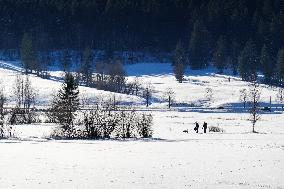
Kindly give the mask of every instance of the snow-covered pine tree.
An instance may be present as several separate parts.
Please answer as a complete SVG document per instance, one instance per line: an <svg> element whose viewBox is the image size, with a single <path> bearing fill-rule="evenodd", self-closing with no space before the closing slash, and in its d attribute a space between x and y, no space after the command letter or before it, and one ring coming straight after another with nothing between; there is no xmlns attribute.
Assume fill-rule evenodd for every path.
<svg viewBox="0 0 284 189"><path fill-rule="evenodd" d="M138 132L140 136L144 138L148 138L152 137L153 133L152 125L153 123L153 118L151 114L147 115L148 114L142 114L141 116L140 114L140 119L138 123Z"/></svg>
<svg viewBox="0 0 284 189"><path fill-rule="evenodd" d="M78 85L74 77L71 73L66 73L64 81L61 88L55 98L53 99L51 111L53 112L53 116L55 116L55 118L56 122L60 123L61 127L63 130L63 132L72 133L72 132L74 128L74 121L76 113L79 107L79 92Z"/></svg>
<svg viewBox="0 0 284 189"><path fill-rule="evenodd" d="M186 60L185 50L180 40L177 44L174 54L173 61L173 69L175 76L175 77L179 83L182 83L184 76Z"/></svg>

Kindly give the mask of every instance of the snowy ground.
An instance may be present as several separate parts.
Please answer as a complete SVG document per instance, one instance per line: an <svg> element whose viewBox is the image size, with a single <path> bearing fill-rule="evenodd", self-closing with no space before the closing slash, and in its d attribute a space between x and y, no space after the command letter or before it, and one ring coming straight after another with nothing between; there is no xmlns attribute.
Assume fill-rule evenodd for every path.
<svg viewBox="0 0 284 189"><path fill-rule="evenodd" d="M228 83L228 75L215 75L209 70L201 72L188 70L185 82L181 84L177 83L172 75L170 65L166 64L160 72L154 71L158 64L152 64L150 71L145 71L146 67L139 65L126 66L130 80L137 76L145 82L151 81L155 88L154 98L156 99L151 106L162 108L166 107L166 103L162 101L162 94L167 86L171 86L176 92L176 98L178 102L193 103L196 107L186 107L181 111L153 110L154 122L154 134L153 139L108 140L88 141L79 140L71 141L58 141L46 139L54 126L49 124L14 126L15 132L18 139L12 140L0 140L0 188L35 189L42 188L46 189L107 188L235 188L271 188L280 189L284 187L284 114L280 111L263 114L261 119L256 126L257 134L251 134L251 125L248 120L249 114L241 111L231 111L210 109L206 107L217 107L224 104L229 107L239 106L239 90L246 87L246 83L235 77ZM51 99L52 93L60 87L60 83L56 80L44 80L32 76L32 81L39 92L39 99L42 104L46 103ZM211 126L217 126L223 129L224 133L194 133L193 129L195 120L202 124L204 120ZM6 84L5 90L10 91L18 68L7 70L6 66L0 72L2 82ZM262 101L267 103L271 95L274 105L276 90L262 85ZM80 87L84 94L92 97L100 94L105 97L111 93L88 88ZM133 102L142 107L144 99L135 96L121 95L120 99L125 102ZM205 87L213 88L214 93L212 102L203 103ZM60 76L60 72L52 72L54 76ZM190 133L183 133L187 128Z"/></svg>
<svg viewBox="0 0 284 189"><path fill-rule="evenodd" d="M52 75L55 76L48 80L37 77L34 75L30 75L30 79L33 87L36 90L37 96L36 100L38 105L46 106L46 105L50 104L54 94L56 94L62 83L56 78L63 78L63 72L52 72ZM96 102L109 99L109 98L113 98L114 93L95 89L81 86L79 87L80 93L80 97L88 100L91 102ZM15 83L16 75L21 73L17 72L0 68L0 81L4 86L9 100L9 104L13 104L15 100L12 96L13 87ZM115 93L117 101L120 101L126 104L132 103L135 104L144 104L144 99L140 98L140 97L122 94Z"/></svg>
<svg viewBox="0 0 284 189"><path fill-rule="evenodd" d="M247 119L247 114L241 115L233 114L178 112L154 112L154 128L155 132L154 139L144 140L134 140L118 141L114 140L104 141L58 141L41 139L40 135L45 136L51 128L47 125L19 126L15 129L23 140L0 140L1 153L0 158L0 188L126 188L252 188L273 188L277 189L284 188L284 135L283 114L265 115L256 127L260 134L249 133L251 128ZM200 121L207 120L210 126L217 125L226 131L223 133L217 133L197 134L192 131L193 123L196 119ZM183 133L183 129L189 129L189 133Z"/></svg>

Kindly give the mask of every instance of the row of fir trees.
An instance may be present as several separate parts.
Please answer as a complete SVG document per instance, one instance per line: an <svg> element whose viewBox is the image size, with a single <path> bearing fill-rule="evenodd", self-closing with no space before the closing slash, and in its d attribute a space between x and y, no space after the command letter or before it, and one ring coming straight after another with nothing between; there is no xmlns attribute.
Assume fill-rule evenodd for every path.
<svg viewBox="0 0 284 189"><path fill-rule="evenodd" d="M66 49L78 50L82 52L87 48L101 50L111 57L115 51L148 52L155 54L174 51L177 45L181 40L187 62L183 64L184 68L188 64L194 69L202 69L212 64L221 72L226 68L230 67L235 73L239 72L243 79L247 80L248 72L263 71L266 82L281 84L283 76L282 65L282 53L284 46L284 3L280 0L152 0L65 0L6 0L0 2L0 23L2 27L0 34L0 48L6 53L13 49L21 49L22 59L27 70L44 70L47 59L44 52ZM176 72L182 72L182 65L174 63ZM88 62L88 53L86 51L83 63ZM40 60L33 58L40 51ZM83 69L87 70L88 65L84 63ZM84 71L84 75L90 74ZM89 77L85 77L86 83Z"/></svg>

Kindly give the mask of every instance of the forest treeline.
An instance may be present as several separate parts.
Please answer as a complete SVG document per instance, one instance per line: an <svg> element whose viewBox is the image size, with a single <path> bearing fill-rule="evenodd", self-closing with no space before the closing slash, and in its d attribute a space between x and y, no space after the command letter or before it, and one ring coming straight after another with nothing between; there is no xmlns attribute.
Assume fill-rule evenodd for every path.
<svg viewBox="0 0 284 189"><path fill-rule="evenodd" d="M82 51L86 48L104 50L106 57L112 57L114 51L147 52L155 53L166 52L172 52L177 48L177 44L182 48L187 57L186 62L194 69L205 68L211 61L221 73L224 68L229 67L236 73L245 71L254 72L263 68L267 77L265 81L270 82L276 67L280 68L284 66L276 66L278 59L283 56L281 51L284 47L284 5L283 0L0 0L0 23L1 27L0 34L0 48L5 50L10 49L20 49L21 43L27 39L26 35L31 36L34 48L41 52L62 49L73 49ZM246 81L250 73L241 74ZM261 60L262 55L266 57Z"/></svg>
<svg viewBox="0 0 284 189"><path fill-rule="evenodd" d="M253 38L258 44L260 50L264 42L271 42L274 49L279 49L283 43L283 0L277 0L176 0L0 0L1 48L17 48L19 45L24 33L29 33L35 38L40 49L49 48L84 48L88 46L95 48L103 49L110 48L118 50L145 50L168 51L173 50L178 40L189 41L196 22L202 21L204 29L208 31L210 38L210 48L214 48L220 35L225 35L231 43L234 39L242 45L250 38Z"/></svg>

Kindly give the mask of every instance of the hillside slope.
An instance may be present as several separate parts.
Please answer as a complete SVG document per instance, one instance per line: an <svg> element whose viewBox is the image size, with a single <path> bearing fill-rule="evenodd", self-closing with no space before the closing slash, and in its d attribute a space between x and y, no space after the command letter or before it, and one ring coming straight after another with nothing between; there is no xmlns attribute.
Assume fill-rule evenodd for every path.
<svg viewBox="0 0 284 189"><path fill-rule="evenodd" d="M128 81L132 81L134 78L138 78L145 87L149 82L153 87L153 97L151 100L151 107L165 108L167 104L164 98L164 93L167 88L171 88L175 93L175 102L177 106L194 107L205 107L214 108L222 106L231 107L236 107L241 108L242 104L240 101L240 90L244 88L248 90L249 83L243 81L238 77L232 76L229 74L219 75L221 74L215 74L215 69L197 70L193 70L187 69L186 72L183 83L178 83L175 78L172 72L172 68L170 63L140 63L125 66ZM52 95L59 89L64 73L61 71L51 71L50 73L52 77L48 80L31 75L32 84L38 92L38 103L41 105L47 105L52 98ZM98 102L103 99L106 100L110 98L115 94L117 100L122 104L126 104L144 106L145 102L145 99L132 95L117 94L92 88L80 86L81 97L88 99L93 102ZM5 91L9 94L11 94L16 75L20 73L21 69L18 64L0 61L0 74L2 83L5 85ZM276 97L277 91L277 87L269 87L266 85L260 85L261 91L261 100L264 106L268 106L271 96L273 106L279 106ZM206 96L206 91L209 87L212 91L212 97L209 101ZM14 99L10 98L10 102L12 103Z"/></svg>

